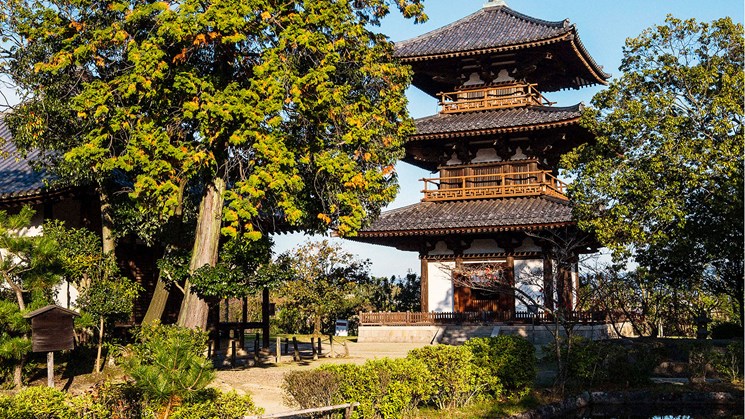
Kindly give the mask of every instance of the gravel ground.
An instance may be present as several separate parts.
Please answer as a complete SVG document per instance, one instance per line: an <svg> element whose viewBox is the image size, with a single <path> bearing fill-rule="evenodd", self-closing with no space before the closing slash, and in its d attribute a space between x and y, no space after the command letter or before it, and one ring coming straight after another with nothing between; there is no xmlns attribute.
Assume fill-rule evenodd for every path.
<svg viewBox="0 0 745 419"><path fill-rule="evenodd" d="M395 358L405 357L409 350L420 347L427 344L397 343L363 343L347 342L349 356L343 356L344 350L340 344L335 346L336 352L341 352L342 356L333 358L327 357L328 346L323 347L323 356L313 361L308 344L300 347L302 362L292 362L291 356L284 356L281 364L275 364L273 355L258 366L241 367L219 370L215 380L211 385L223 391L234 390L240 394L251 394L256 405L265 409L266 413L274 413L291 410L291 406L286 405L283 399L283 392L281 388L284 374L289 371L313 369L324 363L351 363L360 364L369 359L382 358L386 357Z"/></svg>

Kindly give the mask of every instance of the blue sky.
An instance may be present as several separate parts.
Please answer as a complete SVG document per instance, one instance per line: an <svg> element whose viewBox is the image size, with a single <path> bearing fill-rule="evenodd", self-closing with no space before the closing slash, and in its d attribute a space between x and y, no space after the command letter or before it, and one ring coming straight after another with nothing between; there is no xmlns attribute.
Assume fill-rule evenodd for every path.
<svg viewBox="0 0 745 419"><path fill-rule="evenodd" d="M594 59L615 77L621 75L618 70L622 57L622 48L626 38L638 36L645 28L664 23L665 17L669 14L681 19L694 18L699 21L708 21L728 16L742 24L745 7L742 0L613 0L507 0L507 5L514 10L541 19L553 21L569 20L576 25L581 40ZM417 25L394 14L385 19L380 29L394 42L412 38L445 25L479 10L486 0L424 0L425 9L430 21ZM416 252L404 252L391 248L336 239L348 251L372 262L372 274L376 276L404 275L409 270L419 274L420 263ZM391 209L419 202L421 185L418 179L430 176L427 172L401 162L397 167L401 189L396 200L387 207ZM437 113L437 100L412 87L407 93L410 103L409 110L414 119ZM556 106L567 106L582 102L589 103L592 96L603 87L593 87L576 90L546 94L549 100L558 102ZM282 252L308 239L300 234L275 236L275 252Z"/></svg>

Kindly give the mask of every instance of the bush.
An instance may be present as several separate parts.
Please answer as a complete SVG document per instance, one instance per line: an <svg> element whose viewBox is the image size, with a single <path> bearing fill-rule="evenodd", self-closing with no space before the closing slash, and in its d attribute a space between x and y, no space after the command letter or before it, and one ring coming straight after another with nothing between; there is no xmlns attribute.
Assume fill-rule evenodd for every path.
<svg viewBox="0 0 745 419"><path fill-rule="evenodd" d="M7 419L74 419L84 417L104 418L109 416L104 406L100 405L89 395L70 397L64 392L48 387L35 386L24 389L12 397L0 397L0 417Z"/></svg>
<svg viewBox="0 0 745 419"><path fill-rule="evenodd" d="M534 346L528 341L518 336L497 336L497 337L469 339L464 346L470 350L473 355L473 363L482 370L480 374L485 382L487 391L494 397L499 397L503 391L511 398L520 398L531 391L537 372L537 365Z"/></svg>
<svg viewBox="0 0 745 419"><path fill-rule="evenodd" d="M722 322L716 324L712 326L711 331L711 339L729 339L742 338L744 332L742 327L738 323L730 322Z"/></svg>
<svg viewBox="0 0 745 419"><path fill-rule="evenodd" d="M437 407L441 409L465 406L473 397L481 394L487 385L483 381L478 369L473 363L473 355L468 348L461 346L435 345L415 349L410 352L408 357L422 361L428 367L432 388L431 399Z"/></svg>
<svg viewBox="0 0 745 419"><path fill-rule="evenodd" d="M138 343L131 346L132 354L124 363L125 370L129 373L147 401L163 406L166 417L172 407L206 387L215 377L212 364L204 355L208 335L202 331L174 326L164 326L157 324L143 325L135 334Z"/></svg>
<svg viewBox="0 0 745 419"><path fill-rule="evenodd" d="M251 414L262 414L264 410L256 406L249 395L241 396L234 392L222 393L214 389L206 389L192 396L187 402L176 408L170 417L174 419L241 419L245 416Z"/></svg>
<svg viewBox="0 0 745 419"><path fill-rule="evenodd" d="M386 359L368 361L361 366L346 364L322 366L322 370L333 373L337 378L339 385L338 393L342 401L349 402L355 401L361 403L357 410L359 416L366 418L399 418L414 410L420 403L429 399L432 387L428 369L421 360L411 358L397 359Z"/></svg>
<svg viewBox="0 0 745 419"><path fill-rule="evenodd" d="M316 369L304 371L293 371L289 372L284 375L283 389L285 393L285 399L290 405L294 405L302 409L305 409L336 404L341 400L338 392L339 388L339 382L338 375L333 371Z"/></svg>
<svg viewBox="0 0 745 419"><path fill-rule="evenodd" d="M738 341L729 344L722 352L716 352L712 360L712 365L719 374L733 383L741 383L743 380L743 366L745 349L742 341Z"/></svg>
<svg viewBox="0 0 745 419"><path fill-rule="evenodd" d="M567 373L567 384L574 387L585 387L597 384L618 384L631 385L647 383L655 367L658 363L659 357L654 344L619 340L594 341L578 336L572 336L571 351L568 352L566 343L562 348L562 356ZM551 343L544 351L549 358L555 359L555 344Z"/></svg>

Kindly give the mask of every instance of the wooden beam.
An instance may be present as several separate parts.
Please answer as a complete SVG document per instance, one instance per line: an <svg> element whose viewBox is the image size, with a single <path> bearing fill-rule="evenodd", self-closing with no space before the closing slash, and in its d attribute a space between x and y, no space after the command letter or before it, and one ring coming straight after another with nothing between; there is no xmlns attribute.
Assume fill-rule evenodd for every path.
<svg viewBox="0 0 745 419"><path fill-rule="evenodd" d="M429 307L428 300L429 302L428 287L428 260L424 258L421 259L420 290L421 308L421 312L429 312Z"/></svg>

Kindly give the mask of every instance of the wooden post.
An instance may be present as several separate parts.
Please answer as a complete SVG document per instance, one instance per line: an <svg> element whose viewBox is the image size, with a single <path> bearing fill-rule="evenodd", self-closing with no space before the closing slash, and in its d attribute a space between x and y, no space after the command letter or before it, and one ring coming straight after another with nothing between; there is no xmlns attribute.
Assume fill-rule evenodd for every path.
<svg viewBox="0 0 745 419"><path fill-rule="evenodd" d="M241 321L242 321L240 332L240 347L245 350L245 332L247 320L247 297L244 296L242 300L242 317Z"/></svg>
<svg viewBox="0 0 745 419"><path fill-rule="evenodd" d="M283 354L289 354L289 338L286 337L285 340L285 345Z"/></svg>
<svg viewBox="0 0 745 419"><path fill-rule="evenodd" d="M208 341L207 358L210 359L212 358L214 341Z"/></svg>
<svg viewBox="0 0 745 419"><path fill-rule="evenodd" d="M317 352L318 356L321 356L322 352L321 337L322 336L318 336L317 339Z"/></svg>
<svg viewBox="0 0 745 419"><path fill-rule="evenodd" d="M281 361L281 355L282 357L281 350L281 339L282 338L278 337L276 339L276 355L275 360L278 365Z"/></svg>
<svg viewBox="0 0 745 419"><path fill-rule="evenodd" d="M47 383L48 387L54 388L55 387L54 380L54 354L52 351L48 351L50 352L47 352Z"/></svg>
<svg viewBox="0 0 745 419"><path fill-rule="evenodd" d="M315 342L315 338L313 337L311 337L310 341L311 345L312 357L313 360L317 360L318 359L318 355L316 349Z"/></svg>
<svg viewBox="0 0 745 419"><path fill-rule="evenodd" d="M260 334L258 333L255 334L254 345L254 355L255 359L258 359L259 351L259 346Z"/></svg>
<svg viewBox="0 0 745 419"><path fill-rule="evenodd" d="M292 339L293 343L293 361L297 361L296 362L301 360L300 353L298 347L297 339L294 335Z"/></svg>
<svg viewBox="0 0 745 419"><path fill-rule="evenodd" d="M422 257L427 255L423 252L421 259L420 294L421 306L421 312L429 312L428 301L428 261L426 258Z"/></svg>
<svg viewBox="0 0 745 419"><path fill-rule="evenodd" d="M333 335L331 333L329 336L329 341L330 341L329 345L330 347L330 351L327 357L334 357L335 354L334 351Z"/></svg>
<svg viewBox="0 0 745 419"><path fill-rule="evenodd" d="M231 364L234 368L236 365L236 340L234 339L232 340L231 341L231 351L232 349L231 356Z"/></svg>
<svg viewBox="0 0 745 419"><path fill-rule="evenodd" d="M263 333L262 347L268 350L270 345L270 326L269 322L270 312L269 289L268 287L264 287L262 293L262 335Z"/></svg>

